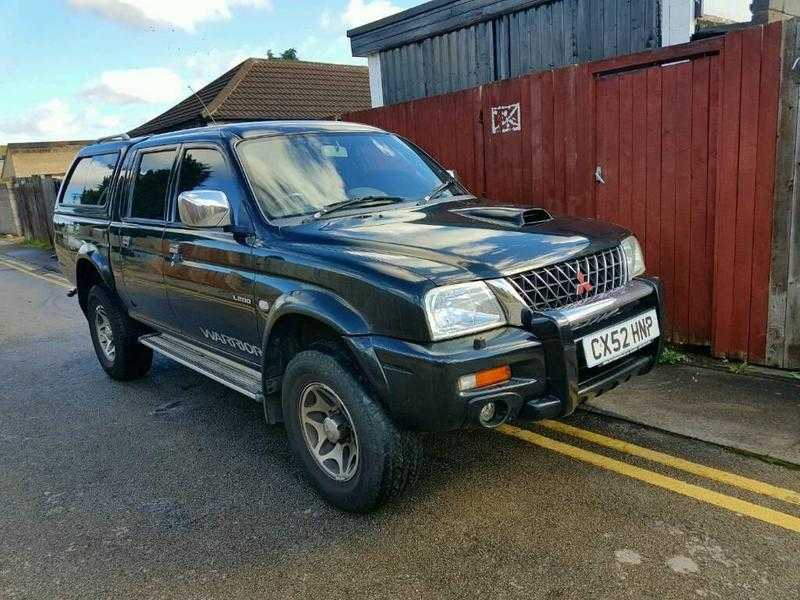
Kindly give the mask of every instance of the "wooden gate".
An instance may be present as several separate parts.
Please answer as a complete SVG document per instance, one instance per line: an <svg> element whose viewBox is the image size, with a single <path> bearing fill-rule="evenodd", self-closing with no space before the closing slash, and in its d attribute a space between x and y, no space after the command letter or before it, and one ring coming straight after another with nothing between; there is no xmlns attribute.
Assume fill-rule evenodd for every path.
<svg viewBox="0 0 800 600"><path fill-rule="evenodd" d="M673 341L706 344L711 342L714 227L714 206L716 183L716 158L714 150L720 111L719 80L721 58L718 53L634 70L601 74L596 78L596 106L595 133L596 147L595 204L597 217L620 224L632 230L641 242L649 269L660 274L665 287L670 336Z"/></svg>
<svg viewBox="0 0 800 600"><path fill-rule="evenodd" d="M411 138L449 167L456 168L474 192L495 200L544 207L558 213L600 218L631 228L641 239L649 271L664 279L670 323L667 332L673 341L712 346L713 352L763 363L765 358L778 104L780 85L782 25L778 23L730 33L723 37L529 75L452 94L346 115L347 120L376 124Z"/></svg>

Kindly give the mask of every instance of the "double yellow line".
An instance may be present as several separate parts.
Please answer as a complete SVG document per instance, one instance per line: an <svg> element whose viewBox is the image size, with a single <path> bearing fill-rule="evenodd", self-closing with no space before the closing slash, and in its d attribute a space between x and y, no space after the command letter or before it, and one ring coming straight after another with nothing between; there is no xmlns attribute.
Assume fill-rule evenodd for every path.
<svg viewBox="0 0 800 600"><path fill-rule="evenodd" d="M497 430L504 434L581 461L724 509L800 533L800 518L717 492L645 469L523 429L508 425L503 425ZM800 505L800 493L695 463L620 440L555 421L544 421L537 424L546 429L682 471L795 505Z"/></svg>
<svg viewBox="0 0 800 600"><path fill-rule="evenodd" d="M4 266L26 274L36 278L41 279L68 289L73 287L63 277L38 270L34 267L22 262L2 256L0 256L0 266Z"/></svg>

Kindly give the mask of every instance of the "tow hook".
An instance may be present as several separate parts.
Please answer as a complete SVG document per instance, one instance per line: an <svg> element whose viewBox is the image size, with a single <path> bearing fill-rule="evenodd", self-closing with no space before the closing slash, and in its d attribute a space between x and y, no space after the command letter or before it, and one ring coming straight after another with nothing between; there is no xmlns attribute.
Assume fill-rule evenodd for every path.
<svg viewBox="0 0 800 600"><path fill-rule="evenodd" d="M67 292L67 297L71 298L75 296L78 292L78 288L74 288Z"/></svg>

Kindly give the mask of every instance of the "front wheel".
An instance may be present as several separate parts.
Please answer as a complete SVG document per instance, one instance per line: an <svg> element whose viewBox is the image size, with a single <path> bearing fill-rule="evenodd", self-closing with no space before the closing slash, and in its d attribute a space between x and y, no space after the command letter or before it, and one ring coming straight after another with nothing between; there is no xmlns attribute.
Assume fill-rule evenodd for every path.
<svg viewBox="0 0 800 600"><path fill-rule="evenodd" d="M294 455L304 466L316 487L327 500L341 509L354 512L367 512L393 496L401 494L416 478L422 458L421 448L415 435L398 429L361 382L346 357L330 351L308 350L298 354L289 362L283 381L282 402L289 443Z"/></svg>

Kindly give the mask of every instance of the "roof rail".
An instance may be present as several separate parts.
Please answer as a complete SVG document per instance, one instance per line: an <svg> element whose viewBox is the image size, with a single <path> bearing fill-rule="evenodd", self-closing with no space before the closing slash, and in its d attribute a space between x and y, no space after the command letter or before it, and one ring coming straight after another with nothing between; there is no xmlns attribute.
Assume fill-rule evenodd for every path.
<svg viewBox="0 0 800 600"><path fill-rule="evenodd" d="M117 134L100 138L94 141L95 144L105 142L116 140L131 140L130 136L126 133Z"/></svg>

